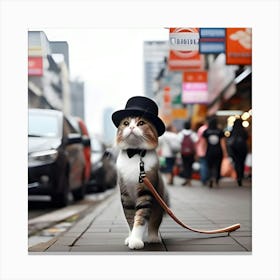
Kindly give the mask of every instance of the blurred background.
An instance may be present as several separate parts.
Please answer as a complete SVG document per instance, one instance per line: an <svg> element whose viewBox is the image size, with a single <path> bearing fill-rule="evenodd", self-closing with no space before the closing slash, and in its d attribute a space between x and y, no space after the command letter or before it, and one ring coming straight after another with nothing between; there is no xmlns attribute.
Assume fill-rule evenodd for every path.
<svg viewBox="0 0 280 280"><path fill-rule="evenodd" d="M173 122L179 130L183 119L192 118L194 126L207 115L214 114L218 115L222 123L231 126L232 120L231 116L240 115L246 112L243 116L245 126L250 126L251 106L251 62L237 61L227 61L226 44L226 28L203 29L201 34L197 28L197 34L201 37L196 46L199 51L199 58L178 57L170 50L169 43L170 32L169 28L155 29L105 29L48 29L41 31L29 31L28 59L29 63L28 98L30 108L49 108L61 110L66 114L78 116L86 122L89 132L97 134L105 140L109 146L114 142L115 129L111 121L111 113L115 110L123 108L128 98L134 95L144 95L156 100L161 110L161 114L166 124ZM193 72L203 72L204 92L191 89L189 93L183 92L182 84L198 78L193 76ZM236 33L245 31L245 28L233 29ZM184 77L183 72L189 73ZM241 53L238 57L246 55ZM237 42L232 40L232 44ZM188 62L184 65L184 60Z"/></svg>
<svg viewBox="0 0 280 280"><path fill-rule="evenodd" d="M29 194L50 194L54 203L61 206L68 204L68 194L70 189L75 200L83 199L88 188L103 190L114 187L116 178L114 166L116 156L113 147L116 130L111 121L111 116L114 111L124 108L127 100L132 96L143 95L154 99L159 107L159 114L167 126L171 124L179 131L186 120L191 120L194 131L211 115L216 115L226 137L229 137L235 119L240 118L249 135L249 155L251 151L252 94L251 45L252 30L248 28L163 28L154 29L139 29L135 28L117 29L59 29L29 30L28 35L28 96L29 118Z"/></svg>

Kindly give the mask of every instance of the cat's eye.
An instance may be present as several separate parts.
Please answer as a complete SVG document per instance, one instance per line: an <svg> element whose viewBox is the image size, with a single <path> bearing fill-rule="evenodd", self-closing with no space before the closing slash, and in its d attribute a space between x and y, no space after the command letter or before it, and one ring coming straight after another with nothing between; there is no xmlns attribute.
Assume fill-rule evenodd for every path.
<svg viewBox="0 0 280 280"><path fill-rule="evenodd" d="M124 121L123 124L124 126L128 126L129 124L129 122L128 121Z"/></svg>
<svg viewBox="0 0 280 280"><path fill-rule="evenodd" d="M140 126L144 125L146 123L143 121L139 121L137 125Z"/></svg>

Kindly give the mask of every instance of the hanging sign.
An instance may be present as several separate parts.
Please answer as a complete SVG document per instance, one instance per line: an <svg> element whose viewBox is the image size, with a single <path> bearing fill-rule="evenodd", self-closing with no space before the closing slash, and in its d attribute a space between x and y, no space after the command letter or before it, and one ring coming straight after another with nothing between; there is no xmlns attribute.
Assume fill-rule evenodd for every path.
<svg viewBox="0 0 280 280"><path fill-rule="evenodd" d="M241 65L251 65L252 63L252 29L250 28L227 28L226 31L226 64Z"/></svg>
<svg viewBox="0 0 280 280"><path fill-rule="evenodd" d="M197 72L184 72L183 74L182 95L182 103L185 104L195 104L208 103L208 91L207 72L205 71L199 71Z"/></svg>
<svg viewBox="0 0 280 280"><path fill-rule="evenodd" d="M196 28L170 28L169 38L169 42L170 50L181 51L197 51L199 47L199 30Z"/></svg>
<svg viewBox="0 0 280 280"><path fill-rule="evenodd" d="M204 58L199 52L199 28L170 28L169 39L169 45L170 47L168 63L168 67L170 71L178 71L199 70L204 70Z"/></svg>
<svg viewBox="0 0 280 280"><path fill-rule="evenodd" d="M225 51L225 28L200 28L199 31L200 35L199 46L199 52L202 54L213 54L224 53Z"/></svg>

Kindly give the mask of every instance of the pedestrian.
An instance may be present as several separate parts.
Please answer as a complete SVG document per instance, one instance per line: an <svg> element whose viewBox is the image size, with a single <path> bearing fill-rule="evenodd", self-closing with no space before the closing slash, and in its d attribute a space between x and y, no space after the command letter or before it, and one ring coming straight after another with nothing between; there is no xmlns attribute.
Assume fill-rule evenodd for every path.
<svg viewBox="0 0 280 280"><path fill-rule="evenodd" d="M208 165L206 160L206 156L207 144L206 140L203 136L203 133L208 127L207 123L200 123L198 126L197 135L198 141L197 139L196 146L196 155L199 162L200 169L199 170L200 178L202 185L206 186L208 179Z"/></svg>
<svg viewBox="0 0 280 280"><path fill-rule="evenodd" d="M234 166L237 176L237 180L238 186L242 186L242 181L244 177L245 162L248 151L247 141L248 139L248 134L244 127L242 125L242 118L241 120L240 118L235 120L230 136L228 140L228 148L230 157L233 159Z"/></svg>
<svg viewBox="0 0 280 280"><path fill-rule="evenodd" d="M208 118L208 128L203 132L203 136L206 140L207 144L206 155L206 159L209 170L209 187L212 189L213 185L214 180L218 187L221 175L220 173L222 161L223 157L227 157L226 143L225 140L223 131L219 128L217 124L217 120L215 116L213 116Z"/></svg>
<svg viewBox="0 0 280 280"><path fill-rule="evenodd" d="M177 154L180 150L180 143L175 129L172 125L168 125L164 134L160 137L159 138L159 151L160 155L164 160L164 167L161 171L166 174L168 178L167 179L167 183L171 185L173 185L174 181L174 167L176 159Z"/></svg>
<svg viewBox="0 0 280 280"><path fill-rule="evenodd" d="M195 155L196 151L195 148L195 144L197 141L197 135L191 128L191 123L188 119L184 124L184 128L179 132L178 136L180 140L181 144L181 150L182 166L183 170L182 174L185 179L185 180L182 184L183 186L187 185L191 185L192 171L192 166L195 160Z"/></svg>

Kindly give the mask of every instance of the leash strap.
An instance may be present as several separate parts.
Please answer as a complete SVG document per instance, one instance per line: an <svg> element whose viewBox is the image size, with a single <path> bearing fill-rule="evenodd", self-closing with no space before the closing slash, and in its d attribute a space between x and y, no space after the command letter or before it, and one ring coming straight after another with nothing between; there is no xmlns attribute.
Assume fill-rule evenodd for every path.
<svg viewBox="0 0 280 280"><path fill-rule="evenodd" d="M140 155L140 168L139 183L145 182L144 183L149 189L157 200L161 206L175 222L184 228L194 232L206 234L212 234L223 233L228 232L229 233L234 231L240 228L240 224L235 224L228 227L214 230L201 230L192 228L185 224L177 218L158 193L150 181L146 176L146 174L144 168L144 161L143 163L142 158Z"/></svg>

